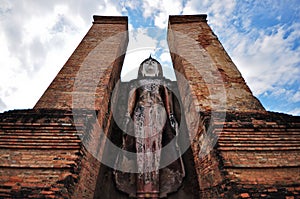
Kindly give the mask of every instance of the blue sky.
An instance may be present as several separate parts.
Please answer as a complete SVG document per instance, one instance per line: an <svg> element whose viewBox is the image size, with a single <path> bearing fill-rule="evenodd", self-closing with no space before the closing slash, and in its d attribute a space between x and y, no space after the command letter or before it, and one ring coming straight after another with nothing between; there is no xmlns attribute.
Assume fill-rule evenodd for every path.
<svg viewBox="0 0 300 199"><path fill-rule="evenodd" d="M193 14L207 14L209 24L240 71L253 93L263 104L267 110L300 115L300 5L299 0L255 0L240 1L234 0L149 0L139 1L133 0L111 1L106 0L66 1L56 0L48 1L28 0L24 1L10 0L0 0L0 9L0 111L28 108L32 108L81 40L92 24L92 15L118 15L129 16L130 43L124 66L125 70L129 71L151 53L157 57L163 64L168 77L173 77L170 71L171 64L165 39L168 15ZM123 70L122 78L126 79L126 74Z"/></svg>

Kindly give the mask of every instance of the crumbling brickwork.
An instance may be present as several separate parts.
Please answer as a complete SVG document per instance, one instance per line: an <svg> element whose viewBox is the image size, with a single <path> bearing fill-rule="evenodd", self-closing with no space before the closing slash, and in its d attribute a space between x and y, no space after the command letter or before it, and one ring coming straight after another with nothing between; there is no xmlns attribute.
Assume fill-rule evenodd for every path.
<svg viewBox="0 0 300 199"><path fill-rule="evenodd" d="M99 167L99 163L95 158L90 156L82 145L79 137L87 133L91 133L94 129L88 129L88 123L81 123L81 129L75 127L73 120L73 113L69 111L40 109L38 110L28 110L12 111L1 114L0 123L0 139L0 169L1 174L0 177L0 198L70 198L79 191L87 196L92 197L95 187L86 184L90 175L97 175ZM89 114L82 113L81 120L86 122L86 118L90 118Z"/></svg>
<svg viewBox="0 0 300 199"><path fill-rule="evenodd" d="M196 158L199 174L199 184L201 188L201 196L205 198L280 198L299 197L300 165L299 166L300 132L300 117L291 116L283 114L269 112L263 113L253 113L227 112L225 121L220 125L218 119L214 117L213 130L211 133L218 136L218 141L216 145L208 155L201 158ZM195 144L193 148L199 152L202 146ZM211 116L207 115L202 117L207 121Z"/></svg>

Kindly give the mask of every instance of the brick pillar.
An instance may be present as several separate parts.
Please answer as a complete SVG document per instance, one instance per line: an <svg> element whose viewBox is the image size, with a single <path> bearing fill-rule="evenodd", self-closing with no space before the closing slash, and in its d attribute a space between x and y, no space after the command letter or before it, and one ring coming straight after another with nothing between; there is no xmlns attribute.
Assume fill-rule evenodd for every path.
<svg viewBox="0 0 300 199"><path fill-rule="evenodd" d="M206 15L184 15L180 16L170 16L168 27L168 42L174 67L176 71L180 72L188 82L190 91L192 95L197 111L211 111L209 110L222 111L226 110L233 111L264 111L264 109L259 101L254 97L237 68L232 61L211 29L207 24ZM185 95L186 89L179 76L178 83L182 94ZM183 102L186 96L182 96Z"/></svg>
<svg viewBox="0 0 300 199"><path fill-rule="evenodd" d="M93 116L86 116L90 123L83 128L87 129L80 138L81 150L83 151L80 163L80 168L78 182L73 186L75 187L70 198L92 198L99 190L96 189L98 177L104 179L105 176L99 176L102 168L106 168L100 162L102 159L105 146L109 135L112 118L112 114L110 105L112 93L117 81L119 80L122 67L128 42L128 17L123 17L94 16L94 21L92 26L76 49L35 106L34 109L53 109L72 110L74 123L80 127L80 116L84 115L86 110L98 114Z"/></svg>
<svg viewBox="0 0 300 199"><path fill-rule="evenodd" d="M265 112L265 110L259 101L255 98L238 70L207 23L206 15L183 15L181 16L170 16L168 27L168 43L174 68L176 73L177 82L190 140L201 196L203 196L207 189L211 189L213 193L218 191L216 186L222 182L224 177L219 169L220 163L215 151L215 147L218 140L218 135L214 133L215 126L210 124L217 123L221 129L227 112L235 111L240 112Z"/></svg>
<svg viewBox="0 0 300 199"><path fill-rule="evenodd" d="M127 33L128 27L128 17L118 17L94 16L94 21L92 26L79 45L65 64L43 95L35 105L34 109L39 109L43 108L50 109L66 109L79 108L95 110L100 110L101 106L108 103L110 98L110 94L116 81L120 78L120 73L126 50L128 42L128 37Z"/></svg>

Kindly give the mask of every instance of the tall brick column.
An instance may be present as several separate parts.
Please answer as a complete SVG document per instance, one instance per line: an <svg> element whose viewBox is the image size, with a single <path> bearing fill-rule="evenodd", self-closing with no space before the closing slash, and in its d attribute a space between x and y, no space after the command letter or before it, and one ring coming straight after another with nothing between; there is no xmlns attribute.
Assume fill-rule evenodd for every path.
<svg viewBox="0 0 300 199"><path fill-rule="evenodd" d="M101 171L105 166L100 163L103 156L105 146L108 140L107 137L110 133L112 118L111 103L112 93L117 81L120 79L120 74L124 59L128 43L128 17L94 16L94 21L92 26L68 60L45 92L36 104L34 109L42 112L46 109L72 111L73 124L77 127L77 132L80 138L81 148L82 152L78 175L78 181L74 186L71 198L93 198L97 191L97 178L102 179ZM82 128L82 117L89 121L83 128L87 128L82 135L79 130Z"/></svg>
<svg viewBox="0 0 300 199"><path fill-rule="evenodd" d="M222 110L245 111L264 111L264 109L260 103L252 94L238 70L207 23L206 15L184 15L180 16L169 16L168 37L168 42L173 63L174 69L184 75L190 86L190 90L198 111ZM182 95L186 89L182 89L183 85L180 81L181 78L178 78L179 87L182 91Z"/></svg>
<svg viewBox="0 0 300 199"><path fill-rule="evenodd" d="M108 103L110 93L112 90L115 83L120 77L120 73L122 66L128 42L127 30L128 28L128 17L123 17L94 16L94 22L92 26L81 42L60 71L43 95L36 104L34 109L64 109L69 110L73 108L77 108L95 110L100 110L103 105Z"/></svg>

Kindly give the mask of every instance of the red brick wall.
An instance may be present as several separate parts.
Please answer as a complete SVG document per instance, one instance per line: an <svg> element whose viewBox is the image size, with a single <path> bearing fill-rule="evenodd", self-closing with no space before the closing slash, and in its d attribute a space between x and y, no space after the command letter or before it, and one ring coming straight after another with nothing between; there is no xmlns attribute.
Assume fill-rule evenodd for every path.
<svg viewBox="0 0 300 199"><path fill-rule="evenodd" d="M0 119L0 198L49 198L60 197L69 198L74 189L74 184L78 178L80 159L80 140L77 135L77 131L72 123L71 114L63 111L47 110L42 110L38 111L32 110L12 111L1 114Z"/></svg>
<svg viewBox="0 0 300 199"><path fill-rule="evenodd" d="M69 111L59 110L40 109L34 110L11 111L0 115L0 198L11 198L15 197L26 198L61 198L93 198L98 190L96 190L97 182L106 178L99 173L103 166L99 161L103 152L106 139L104 135L99 135L97 115L93 115L93 111L82 111L77 115ZM107 122L103 122L103 132L108 134L111 118L108 118ZM113 184L111 180L109 183Z"/></svg>

